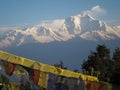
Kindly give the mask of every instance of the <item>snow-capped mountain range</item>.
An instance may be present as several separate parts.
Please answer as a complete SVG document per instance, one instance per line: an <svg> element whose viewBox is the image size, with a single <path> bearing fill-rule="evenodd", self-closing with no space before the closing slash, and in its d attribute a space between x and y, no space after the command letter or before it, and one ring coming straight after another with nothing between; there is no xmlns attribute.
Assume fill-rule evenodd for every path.
<svg viewBox="0 0 120 90"><path fill-rule="evenodd" d="M114 51L115 47L120 47L120 26L111 27L104 22L103 21L94 19L93 17L87 14L83 13L77 15L69 17L65 19L60 20L60 19L50 21L46 21L34 26L25 28L23 29L13 27L0 29L0 31L8 30L6 31L8 32L0 32L0 49L23 57L39 61L43 63L50 64L52 65L59 62L61 60L63 61L65 65L69 68L76 69L80 68L82 61L86 59L89 54L91 50L94 51L98 44L104 44L108 47L109 47L112 52Z"/></svg>
<svg viewBox="0 0 120 90"><path fill-rule="evenodd" d="M120 26L112 27L108 26L105 22L98 20L95 19L91 16L87 14L81 13L83 14L80 14L66 18L67 19L57 20L42 22L41 24L30 27L23 29L14 29L7 32L1 35L0 36L0 48L7 47L15 46L19 46L24 44L33 43L47 43L55 41L66 41L72 39L76 37L80 37L78 38L92 41L99 41L120 39Z"/></svg>

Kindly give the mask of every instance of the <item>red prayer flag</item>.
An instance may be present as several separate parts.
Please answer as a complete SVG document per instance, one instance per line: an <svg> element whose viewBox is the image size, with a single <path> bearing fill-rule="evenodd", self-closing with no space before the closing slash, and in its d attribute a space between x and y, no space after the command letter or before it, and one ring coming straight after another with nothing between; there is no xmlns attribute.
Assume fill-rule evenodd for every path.
<svg viewBox="0 0 120 90"><path fill-rule="evenodd" d="M5 71L6 74L10 76L13 74L15 67L16 66L12 63L8 62L6 62Z"/></svg>

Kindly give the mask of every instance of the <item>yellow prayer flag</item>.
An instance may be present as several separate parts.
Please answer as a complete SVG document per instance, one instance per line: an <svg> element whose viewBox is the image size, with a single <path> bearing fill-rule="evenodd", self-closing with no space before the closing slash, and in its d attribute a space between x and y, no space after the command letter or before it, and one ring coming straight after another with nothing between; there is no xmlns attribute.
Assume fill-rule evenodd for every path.
<svg viewBox="0 0 120 90"><path fill-rule="evenodd" d="M47 88L48 76L48 74L44 72L40 72L40 77L39 78L38 85L43 88Z"/></svg>

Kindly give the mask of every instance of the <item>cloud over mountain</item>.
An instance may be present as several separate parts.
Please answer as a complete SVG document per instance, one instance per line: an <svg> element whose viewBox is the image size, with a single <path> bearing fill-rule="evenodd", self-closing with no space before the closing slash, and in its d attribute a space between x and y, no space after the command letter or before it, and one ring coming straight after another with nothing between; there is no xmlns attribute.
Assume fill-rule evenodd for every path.
<svg viewBox="0 0 120 90"><path fill-rule="evenodd" d="M106 10L105 10L98 5L93 7L92 7L91 11L101 13L106 13Z"/></svg>
<svg viewBox="0 0 120 90"><path fill-rule="evenodd" d="M94 17L98 17L98 16L106 14L108 12L106 10L102 8L98 5L97 5L93 7L89 10L83 11L83 13L88 14L89 14Z"/></svg>

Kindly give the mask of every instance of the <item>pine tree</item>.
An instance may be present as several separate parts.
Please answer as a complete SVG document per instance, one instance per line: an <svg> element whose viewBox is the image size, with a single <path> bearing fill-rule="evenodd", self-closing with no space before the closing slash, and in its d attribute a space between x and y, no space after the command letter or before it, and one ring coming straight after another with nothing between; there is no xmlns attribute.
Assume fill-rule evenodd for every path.
<svg viewBox="0 0 120 90"><path fill-rule="evenodd" d="M61 69L66 69L68 68L64 65L63 61L60 60L60 62L53 65L56 67L63 68Z"/></svg>
<svg viewBox="0 0 120 90"><path fill-rule="evenodd" d="M111 71L112 62L110 58L110 52L109 48L108 48L104 45L98 45L96 49L96 52L91 52L90 55L89 55L87 60L83 62L82 67L83 71L88 73L85 74L93 75L97 76L100 80L109 82L110 80L110 78L112 74L110 73Z"/></svg>
<svg viewBox="0 0 120 90"><path fill-rule="evenodd" d="M112 78L111 78L113 83L120 84L120 48L116 48L114 53L113 54L113 55L114 67L115 65L113 74Z"/></svg>

